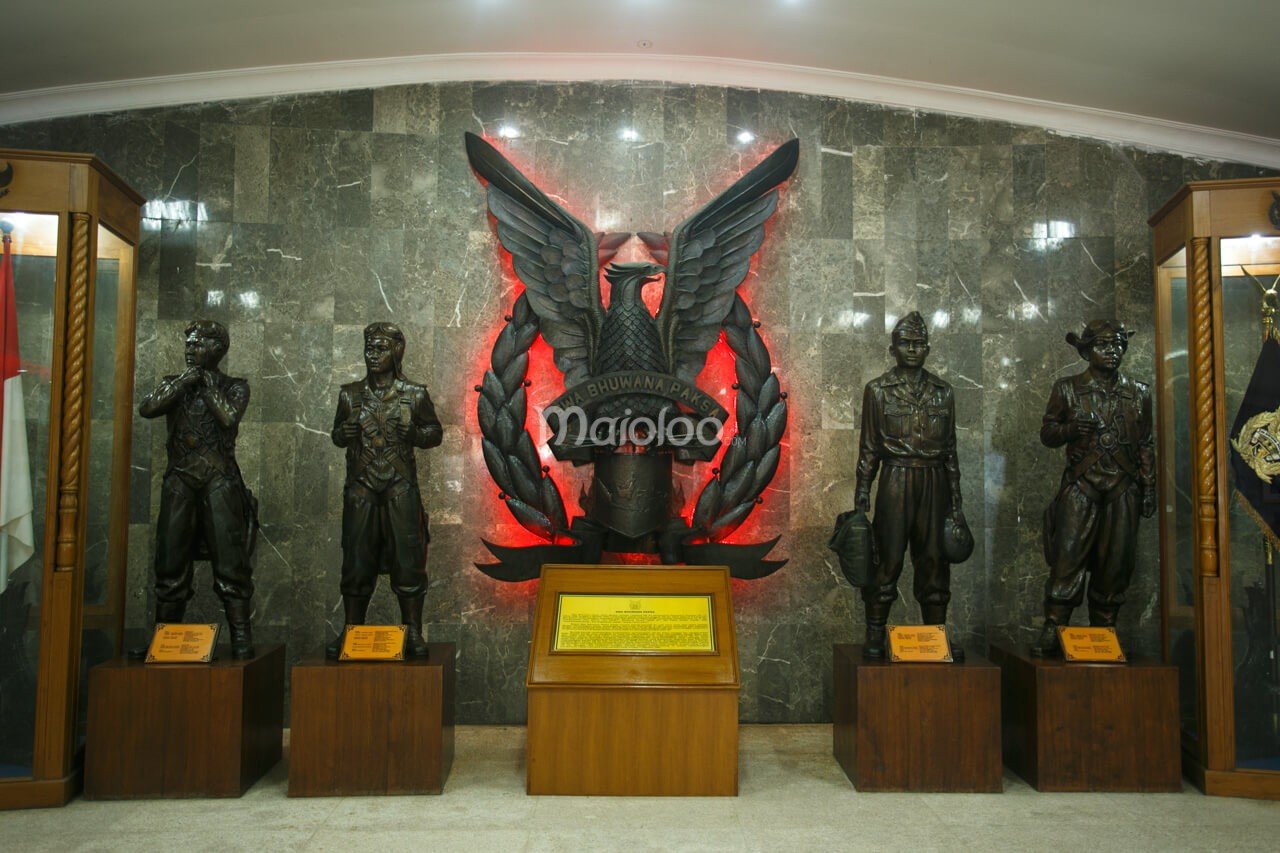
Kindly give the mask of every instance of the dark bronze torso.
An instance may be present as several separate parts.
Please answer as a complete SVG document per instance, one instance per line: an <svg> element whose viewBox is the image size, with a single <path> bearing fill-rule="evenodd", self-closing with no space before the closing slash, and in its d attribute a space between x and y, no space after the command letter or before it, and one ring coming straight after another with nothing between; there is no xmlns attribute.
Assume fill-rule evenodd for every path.
<svg viewBox="0 0 1280 853"><path fill-rule="evenodd" d="M360 426L360 436L347 447L348 482L357 482L375 491L382 491L397 481L405 481L416 485L416 468L413 445L398 434L397 424L412 419L412 410L423 387L398 378L385 390L376 389L364 380L343 386L342 393L348 395L352 412Z"/></svg>
<svg viewBox="0 0 1280 853"><path fill-rule="evenodd" d="M166 414L168 433L167 445L168 467L166 473L178 473L197 482L204 482L216 475L228 475L236 470L235 444L238 433L238 423L226 427L219 423L198 389L192 389L185 392L179 401ZM216 373L219 389L229 402L240 402L247 396L248 386L245 380ZM177 377L169 376L165 381L172 381Z"/></svg>

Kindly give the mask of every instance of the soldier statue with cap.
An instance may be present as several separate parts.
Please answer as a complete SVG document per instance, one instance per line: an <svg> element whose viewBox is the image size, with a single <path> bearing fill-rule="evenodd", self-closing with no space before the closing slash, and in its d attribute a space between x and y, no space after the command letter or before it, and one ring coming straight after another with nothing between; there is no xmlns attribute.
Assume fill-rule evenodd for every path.
<svg viewBox="0 0 1280 853"><path fill-rule="evenodd" d="M909 545L914 572L914 594L926 624L944 624L950 596L950 564L967 560L974 544L963 517L956 443L954 392L949 384L923 367L930 350L928 331L921 314L913 311L894 325L889 350L898 364L865 386L862 405L860 450L856 479L855 508L865 514L871 507L871 486L883 466L871 525L872 565L861 592L866 614L865 657L884 658L886 626ZM955 647L952 654L959 660L962 651Z"/></svg>
<svg viewBox="0 0 1280 853"><path fill-rule="evenodd" d="M218 368L230 345L227 328L214 320L192 321L185 329L185 371L167 377L140 402L139 414L146 418L165 416L168 430L166 446L168 463L161 488L154 567L157 623L181 623L191 596L195 559L210 559L216 593L222 601L230 630L232 658L245 660L254 656L250 619L253 586L251 558L257 530L256 502L244 482L234 453L239 426L249 404L249 385L244 379L227 376ZM146 648L130 649L130 657L144 657Z"/></svg>
<svg viewBox="0 0 1280 853"><path fill-rule="evenodd" d="M364 329L366 378L341 386L331 440L346 451L347 470L343 498L341 591L345 626L364 624L378 574L388 574L407 632L407 655L425 658L428 649L422 633L423 608L427 587L428 524L417 481L415 448L433 448L442 442L442 429L426 387L407 380L401 370L406 338L396 324L377 321ZM329 657L338 657L341 636L327 650Z"/></svg>
<svg viewBox="0 0 1280 853"><path fill-rule="evenodd" d="M1053 387L1040 430L1041 443L1050 448L1066 446L1066 465L1058 493L1044 514L1044 550L1049 569L1045 600L1045 625L1031 652L1038 657L1061 653L1057 627L1069 624L1071 613L1085 598L1086 582L1090 625L1113 627L1135 566L1139 519L1155 514L1156 502L1151 400L1148 386L1119 372L1132 332L1113 320L1094 320L1080 334L1070 333L1065 338L1089 364L1082 373L1058 380Z"/></svg>

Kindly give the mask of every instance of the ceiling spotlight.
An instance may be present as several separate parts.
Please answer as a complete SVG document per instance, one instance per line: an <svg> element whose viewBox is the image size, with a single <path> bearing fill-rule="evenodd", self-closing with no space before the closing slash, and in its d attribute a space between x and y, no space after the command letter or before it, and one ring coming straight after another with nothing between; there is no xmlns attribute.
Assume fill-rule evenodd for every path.
<svg viewBox="0 0 1280 853"><path fill-rule="evenodd" d="M747 130L742 130L736 137L738 142L742 144L746 144L755 140L755 135Z"/></svg>
<svg viewBox="0 0 1280 853"><path fill-rule="evenodd" d="M646 39L641 39L636 42L636 46L641 49L649 49L653 47L653 41Z"/></svg>
<svg viewBox="0 0 1280 853"><path fill-rule="evenodd" d="M625 141L635 141L639 139L639 133L633 128L622 128L619 133L620 138Z"/></svg>
<svg viewBox="0 0 1280 853"><path fill-rule="evenodd" d="M500 126L497 132L498 136L505 139L514 139L520 137L521 135L520 131L514 126L503 124L505 125Z"/></svg>

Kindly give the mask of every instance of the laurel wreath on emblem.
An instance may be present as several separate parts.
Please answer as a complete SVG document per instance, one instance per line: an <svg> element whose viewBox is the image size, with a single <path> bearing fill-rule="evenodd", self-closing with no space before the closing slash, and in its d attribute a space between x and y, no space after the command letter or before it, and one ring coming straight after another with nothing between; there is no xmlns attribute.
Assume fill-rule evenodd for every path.
<svg viewBox="0 0 1280 853"><path fill-rule="evenodd" d="M485 463L510 513L524 528L550 543L568 536L568 520L560 490L542 462L526 425L529 351L539 334L538 318L522 293L493 345L489 369L475 389L479 394L477 409ZM738 295L723 325L726 341L736 358L736 432L712 476L698 496L693 516L693 533L710 541L721 541L741 525L760 502L760 496L776 472L780 459L780 444L788 419L787 398L772 367L771 357L745 302Z"/></svg>

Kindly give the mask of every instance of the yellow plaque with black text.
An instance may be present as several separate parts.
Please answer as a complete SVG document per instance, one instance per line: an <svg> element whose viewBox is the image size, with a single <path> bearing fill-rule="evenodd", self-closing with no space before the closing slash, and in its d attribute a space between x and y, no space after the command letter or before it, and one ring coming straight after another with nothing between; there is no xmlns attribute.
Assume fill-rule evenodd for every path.
<svg viewBox="0 0 1280 853"><path fill-rule="evenodd" d="M908 626L889 626L887 634L888 639L890 660L894 662L952 662L953 658L945 626L941 625L912 625Z"/></svg>
<svg viewBox="0 0 1280 853"><path fill-rule="evenodd" d="M339 661L400 661L405 659L404 649L406 636L406 627L402 625L351 625L345 630L339 656Z"/></svg>
<svg viewBox="0 0 1280 853"><path fill-rule="evenodd" d="M552 652L691 654L716 652L711 595L611 594L586 594L562 593L558 596Z"/></svg>
<svg viewBox="0 0 1280 853"><path fill-rule="evenodd" d="M1115 629L1111 627L1073 627L1063 626L1058 628L1064 659L1068 662L1118 663L1126 662Z"/></svg>
<svg viewBox="0 0 1280 853"><path fill-rule="evenodd" d="M158 623L156 627L145 659L145 663L206 663L212 661L220 627L218 623L200 624L174 624Z"/></svg>

